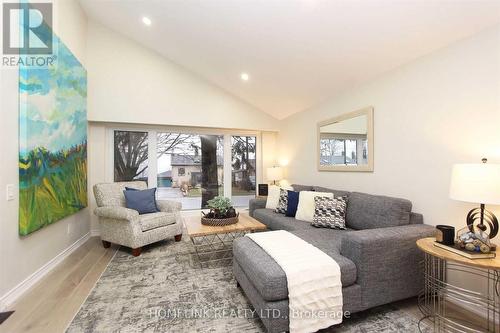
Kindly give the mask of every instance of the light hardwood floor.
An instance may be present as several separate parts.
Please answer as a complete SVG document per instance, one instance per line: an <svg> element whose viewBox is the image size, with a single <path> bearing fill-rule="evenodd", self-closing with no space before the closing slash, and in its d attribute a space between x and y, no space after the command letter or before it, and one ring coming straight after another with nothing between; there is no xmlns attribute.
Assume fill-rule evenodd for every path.
<svg viewBox="0 0 500 333"><path fill-rule="evenodd" d="M12 333L16 332L31 333L37 332L50 333L63 332L71 321L103 272L118 248L117 246L105 249L102 245L99 237L93 237L76 250L18 300L18 301L9 308L16 311L0 326L0 333Z"/></svg>
<svg viewBox="0 0 500 333"><path fill-rule="evenodd" d="M48 333L64 332L93 288L96 282L104 271L118 249L116 244L106 250L102 245L99 237L93 237L74 252L45 277L34 286L10 308L16 312L0 326L0 333L14 333L18 332L29 333L39 332ZM414 298L395 303L398 308L417 319L422 317ZM470 317L470 313L459 311L457 315Z"/></svg>

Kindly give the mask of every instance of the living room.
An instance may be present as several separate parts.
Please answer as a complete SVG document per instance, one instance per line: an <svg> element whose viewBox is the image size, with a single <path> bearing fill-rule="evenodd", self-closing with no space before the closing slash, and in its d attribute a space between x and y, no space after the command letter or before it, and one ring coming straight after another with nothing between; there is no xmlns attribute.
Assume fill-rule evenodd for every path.
<svg viewBox="0 0 500 333"><path fill-rule="evenodd" d="M0 137L3 161L0 165L0 188L5 189L5 199L0 201L0 332L316 332L500 332L500 260L496 255L500 190L500 2L488 0L254 1L55 0L3 2Z"/></svg>

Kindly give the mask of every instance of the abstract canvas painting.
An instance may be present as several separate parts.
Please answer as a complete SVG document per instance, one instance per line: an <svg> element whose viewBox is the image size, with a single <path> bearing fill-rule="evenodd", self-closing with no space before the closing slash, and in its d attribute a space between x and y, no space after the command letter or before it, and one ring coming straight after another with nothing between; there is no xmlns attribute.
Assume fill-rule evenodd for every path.
<svg viewBox="0 0 500 333"><path fill-rule="evenodd" d="M66 46L54 34L54 42L58 45L54 64L46 67L19 67L19 143L19 235L26 235L75 213L87 206L87 113L86 109L87 81L86 70Z"/></svg>

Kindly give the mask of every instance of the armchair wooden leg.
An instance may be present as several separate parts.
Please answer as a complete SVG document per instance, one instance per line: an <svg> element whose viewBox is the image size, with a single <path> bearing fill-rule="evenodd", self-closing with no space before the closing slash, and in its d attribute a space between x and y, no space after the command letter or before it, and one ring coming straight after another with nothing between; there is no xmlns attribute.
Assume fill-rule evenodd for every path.
<svg viewBox="0 0 500 333"><path fill-rule="evenodd" d="M136 257L139 256L140 256L142 248L140 247L138 248L132 249L132 255Z"/></svg>
<svg viewBox="0 0 500 333"><path fill-rule="evenodd" d="M103 247L105 248L109 248L111 245L112 244L108 241L102 240Z"/></svg>
<svg viewBox="0 0 500 333"><path fill-rule="evenodd" d="M178 234L180 235L175 235L175 241L177 242L181 241L182 237L182 234Z"/></svg>

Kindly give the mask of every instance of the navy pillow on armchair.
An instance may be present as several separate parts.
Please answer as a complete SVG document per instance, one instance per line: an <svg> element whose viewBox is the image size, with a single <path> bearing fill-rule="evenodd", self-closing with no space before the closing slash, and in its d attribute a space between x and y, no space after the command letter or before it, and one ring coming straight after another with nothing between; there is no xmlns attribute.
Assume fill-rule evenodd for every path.
<svg viewBox="0 0 500 333"><path fill-rule="evenodd" d="M288 191L288 201L285 216L290 217L295 217L298 205L299 199L299 192L292 191Z"/></svg>
<svg viewBox="0 0 500 333"><path fill-rule="evenodd" d="M137 211L141 214L155 213L159 211L156 205L156 198L155 196L156 192L156 188L143 190L139 190L130 188L128 188L122 192L124 192L126 203L126 207Z"/></svg>
<svg viewBox="0 0 500 333"><path fill-rule="evenodd" d="M140 191L140 189L128 187L126 187L124 188L128 191Z"/></svg>

